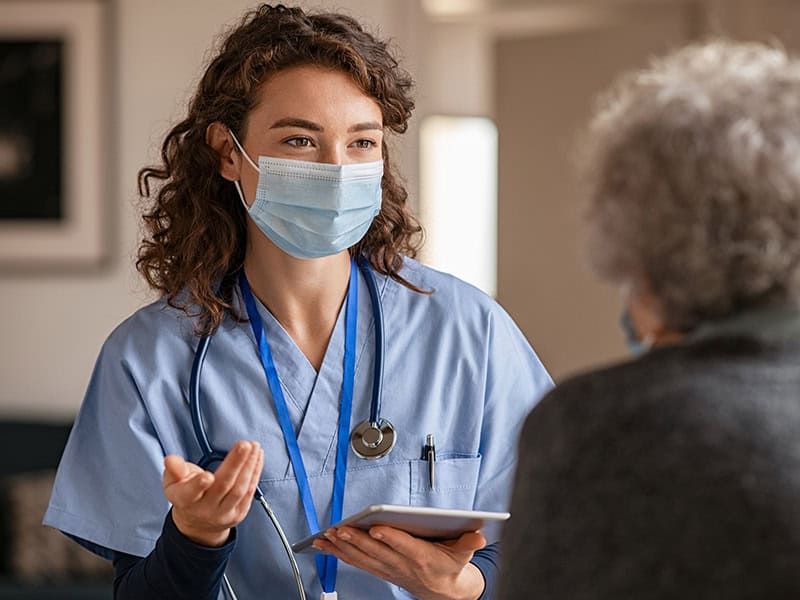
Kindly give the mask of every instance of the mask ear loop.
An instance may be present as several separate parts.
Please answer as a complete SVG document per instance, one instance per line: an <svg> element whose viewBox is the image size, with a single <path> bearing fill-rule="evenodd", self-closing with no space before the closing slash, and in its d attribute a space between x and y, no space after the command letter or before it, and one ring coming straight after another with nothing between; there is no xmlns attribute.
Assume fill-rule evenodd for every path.
<svg viewBox="0 0 800 600"><path fill-rule="evenodd" d="M634 340L641 348L645 352L652 350L657 344L663 330L654 331L650 331L645 334L640 334L633 322L632 316L629 308L630 298L633 292L633 283L627 282L621 287L621 295L623 296L625 307L623 319L627 320L628 324L623 326L626 333L635 338Z"/></svg>
<svg viewBox="0 0 800 600"><path fill-rule="evenodd" d="M252 168L254 168L260 175L260 170L258 166L251 158L244 149L236 136L230 128L228 128L229 133L238 149ZM245 210L249 212L249 207L245 200L239 180L234 180L234 184L238 193L243 206L244 206Z"/></svg>

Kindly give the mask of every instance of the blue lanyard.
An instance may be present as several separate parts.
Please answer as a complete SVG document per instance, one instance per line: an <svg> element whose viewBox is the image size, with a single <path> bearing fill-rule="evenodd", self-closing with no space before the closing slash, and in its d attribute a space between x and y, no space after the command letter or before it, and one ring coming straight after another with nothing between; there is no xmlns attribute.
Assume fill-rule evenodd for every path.
<svg viewBox="0 0 800 600"><path fill-rule="evenodd" d="M285 399L267 338L254 298L243 270L239 280L251 325L258 345L261 360L275 405L279 422L295 475L307 522L312 534L319 532L320 528L306 471L296 436L291 423ZM349 432L355 375L355 354L357 323L358 293L356 263L351 259L348 293L346 301L344 371L338 429L336 462L335 467L331 519L332 524L341 520L345 487ZM335 589L337 569L337 558L330 555L316 555L317 569L323 591L330 593Z"/></svg>

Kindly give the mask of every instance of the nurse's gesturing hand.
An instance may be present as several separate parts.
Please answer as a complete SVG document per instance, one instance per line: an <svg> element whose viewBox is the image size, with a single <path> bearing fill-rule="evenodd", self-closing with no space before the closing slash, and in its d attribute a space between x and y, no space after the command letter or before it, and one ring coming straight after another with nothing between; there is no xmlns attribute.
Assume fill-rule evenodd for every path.
<svg viewBox="0 0 800 600"><path fill-rule="evenodd" d="M172 518L178 530L195 543L210 547L219 547L227 542L231 529L243 520L248 513L263 466L264 454L258 442L239 441L228 454L214 474L175 455L169 455L164 459L163 489L166 497L172 504Z"/></svg>
<svg viewBox="0 0 800 600"><path fill-rule="evenodd" d="M477 567L470 562L474 552L486 545L486 538L479 532L466 533L457 539L438 543L422 540L397 529L386 526L375 526L367 533L358 529L347 527L327 530L326 535L328 541L318 540L313 543L315 548L334 555L345 562L401 587L420 600L477 600L484 591L484 579Z"/></svg>

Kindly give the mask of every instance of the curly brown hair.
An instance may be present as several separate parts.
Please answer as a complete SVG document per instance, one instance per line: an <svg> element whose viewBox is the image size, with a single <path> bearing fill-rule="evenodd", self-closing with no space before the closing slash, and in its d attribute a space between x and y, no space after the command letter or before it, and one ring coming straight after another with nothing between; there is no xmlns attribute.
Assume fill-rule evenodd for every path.
<svg viewBox="0 0 800 600"><path fill-rule="evenodd" d="M187 117L172 128L162 144L161 165L142 168L138 175L139 194L145 199L144 221L146 234L139 247L136 267L152 288L162 291L170 305L199 318L195 333L206 336L216 330L231 307L232 293L238 271L243 267L246 243L246 213L233 186L219 174L220 158L205 140L207 126L220 121L238 135L244 130L249 112L257 104L260 87L270 75L289 67L309 64L338 69L350 75L355 83L380 105L385 129L399 134L405 132L414 104L410 94L413 82L387 48L387 44L365 31L357 21L347 15L327 13L309 14L299 8L264 4L245 14L240 23L227 33L216 56L211 60L190 103ZM408 193L393 172L385 140L383 144L382 207L364 238L349 251L353 255L365 255L374 269L412 289L420 290L399 276L404 256L415 257L420 244L421 227L406 205Z"/></svg>

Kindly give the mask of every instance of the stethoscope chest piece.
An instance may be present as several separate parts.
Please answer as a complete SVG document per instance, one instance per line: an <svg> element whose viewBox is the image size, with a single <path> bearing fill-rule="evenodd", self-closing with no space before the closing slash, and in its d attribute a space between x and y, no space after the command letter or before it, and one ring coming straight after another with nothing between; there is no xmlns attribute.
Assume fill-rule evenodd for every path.
<svg viewBox="0 0 800 600"><path fill-rule="evenodd" d="M376 423L366 420L362 421L352 432L350 441L353 452L362 459L377 459L381 458L389 453L395 445L396 437L395 427L386 419L381 419Z"/></svg>

